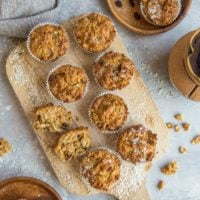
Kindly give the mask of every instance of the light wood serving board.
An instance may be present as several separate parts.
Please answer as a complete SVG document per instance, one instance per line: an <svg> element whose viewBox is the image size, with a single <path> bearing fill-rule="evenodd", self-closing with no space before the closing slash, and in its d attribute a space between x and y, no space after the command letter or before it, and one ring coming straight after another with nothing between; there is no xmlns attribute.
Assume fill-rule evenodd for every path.
<svg viewBox="0 0 200 200"><path fill-rule="evenodd" d="M6 65L7 76L21 104L30 123L32 123L34 116L33 110L37 106L51 102L55 103L48 94L45 87L46 78L48 73L52 67L62 64L67 63L78 66L83 66L86 70L90 80L90 84L88 92L85 98L73 104L66 104L64 105L67 109L72 111L74 118L74 126L88 126L94 142L94 146L106 146L115 151L117 134L111 135L106 135L101 133L91 125L88 119L88 107L93 98L100 93L104 91L97 86L92 76L91 69L92 64L96 58L96 56L84 52L74 44L72 33L73 25L78 18L74 18L67 21L63 24L70 36L71 42L71 46L68 52L62 58L55 62L50 64L42 64L35 60L28 54L25 43L22 43L13 50L8 57ZM129 111L129 121L126 126L133 124L142 124L158 134L157 157L158 158L163 155L167 147L168 141L168 132L164 122L162 120L159 113L146 88L137 69L135 69L135 74L129 86L123 90L115 92L115 93L124 98L128 105ZM35 131L36 135L56 174L61 184L70 192L81 195L88 195L102 192L94 189L85 185L79 175L79 161L77 160L66 162L60 161L54 153L52 149L60 135L44 134ZM108 191L108 193L122 200L144 199L145 200L150 199L145 184L145 175L142 180L138 181L138 187L136 189L128 185L123 192L118 192L114 189ZM125 53L128 57L128 53L118 34L115 40L109 49L115 51ZM136 176L132 177L127 176L118 183L115 187L119 187L123 188L127 183L126 179L136 179ZM128 174L135 166L125 161L122 161L122 165L128 164L127 170ZM150 165L149 164L144 167L143 174L145 174Z"/></svg>

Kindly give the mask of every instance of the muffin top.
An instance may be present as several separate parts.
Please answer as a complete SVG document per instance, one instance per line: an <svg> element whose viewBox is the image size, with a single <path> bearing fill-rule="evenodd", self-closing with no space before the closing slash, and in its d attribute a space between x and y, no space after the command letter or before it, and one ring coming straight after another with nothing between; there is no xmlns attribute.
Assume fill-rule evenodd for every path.
<svg viewBox="0 0 200 200"><path fill-rule="evenodd" d="M80 67L76 67L69 65L63 65L63 66L56 68L50 75L48 79L48 86L50 91L55 98L63 102L70 103L68 102L73 102L80 99L84 94L85 93L88 81L87 75L84 69Z"/></svg>
<svg viewBox="0 0 200 200"><path fill-rule="evenodd" d="M149 22L150 20L153 24L161 26L164 26L172 24L179 14L180 12L180 4L179 0L143 0L141 1L142 5L142 10L144 14L148 19Z"/></svg>
<svg viewBox="0 0 200 200"><path fill-rule="evenodd" d="M85 155L80 164L82 176L87 179L91 186L95 187L94 188L107 191L112 184L113 184L119 179L120 175L120 166L121 164L119 158L107 150L103 149L97 149L89 152Z"/></svg>
<svg viewBox="0 0 200 200"><path fill-rule="evenodd" d="M116 35L116 31L114 26L111 20L106 16L96 13L92 13L90 14L80 18L77 23L74 32L75 37L76 41L80 47L87 51L95 53L98 53L106 49L110 46L114 39Z"/></svg>
<svg viewBox="0 0 200 200"><path fill-rule="evenodd" d="M33 29L30 34L29 39L28 45L31 52L36 58L42 61L48 62L49 61L53 61L64 55L66 51L69 47L69 38L67 34L64 29L60 26L59 25L45 24L46 25L41 25Z"/></svg>
<svg viewBox="0 0 200 200"><path fill-rule="evenodd" d="M48 105L42 106L36 109L34 123L33 121L33 126L36 130L44 132L62 132L68 129L69 127L72 123L72 113L66 110L64 107L60 106L55 106L50 104Z"/></svg>
<svg viewBox="0 0 200 200"><path fill-rule="evenodd" d="M128 160L134 163L135 164L139 162L147 161L147 162L152 160L155 157L157 140L157 135L148 130L144 127L141 125L136 125L130 127L121 133L118 139L117 144L117 149L123 158L123 159Z"/></svg>
<svg viewBox="0 0 200 200"><path fill-rule="evenodd" d="M93 68L93 72L95 77L99 83L102 87L109 90L122 89L129 84L134 72L134 67L135 67L132 61L123 54L114 52L109 52L105 54L98 60L98 61L94 63Z"/></svg>
<svg viewBox="0 0 200 200"><path fill-rule="evenodd" d="M68 161L68 160L76 158L85 153L88 148L92 145L92 141L90 137L89 132L87 127L78 127L78 128L65 132L60 138L55 148L55 152L59 157L62 160Z"/></svg>
<svg viewBox="0 0 200 200"><path fill-rule="evenodd" d="M116 95L112 94L104 94L104 95L97 97L92 104L92 105L90 109L90 117L92 121L100 131L116 131L120 129L123 125L124 124L126 119L127 119L128 109L122 98Z"/></svg>

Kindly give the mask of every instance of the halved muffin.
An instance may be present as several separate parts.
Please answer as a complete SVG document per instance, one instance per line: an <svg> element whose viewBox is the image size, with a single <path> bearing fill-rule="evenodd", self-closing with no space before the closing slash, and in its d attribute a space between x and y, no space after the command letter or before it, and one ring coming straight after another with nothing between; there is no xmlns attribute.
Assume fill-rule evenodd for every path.
<svg viewBox="0 0 200 200"><path fill-rule="evenodd" d="M136 125L128 128L120 134L117 143L117 150L121 155L123 159L133 162L134 164L142 162L148 162L152 160L155 156L156 153L157 135L153 133L152 132L141 125Z"/></svg>
<svg viewBox="0 0 200 200"><path fill-rule="evenodd" d="M91 137L90 137L88 128L86 127L79 127L74 129L73 129L66 132L61 136L54 150L61 160L67 161L73 159L74 159L85 153L87 149L91 147L92 143Z"/></svg>
<svg viewBox="0 0 200 200"><path fill-rule="evenodd" d="M51 104L47 104L49 105L42 106L36 109L35 114L35 118L33 122L33 126L37 131L46 132L62 132L67 130L72 123L72 114L71 112L66 110L67 109L61 106L55 106Z"/></svg>
<svg viewBox="0 0 200 200"><path fill-rule="evenodd" d="M81 170L81 174L85 180L86 179L89 183L90 185L97 189L104 190L108 190L110 186L111 186L119 180L120 176L120 168L121 164L119 158L115 155L107 150L99 148L99 149L92 150L87 153L83 158L80 165Z"/></svg>

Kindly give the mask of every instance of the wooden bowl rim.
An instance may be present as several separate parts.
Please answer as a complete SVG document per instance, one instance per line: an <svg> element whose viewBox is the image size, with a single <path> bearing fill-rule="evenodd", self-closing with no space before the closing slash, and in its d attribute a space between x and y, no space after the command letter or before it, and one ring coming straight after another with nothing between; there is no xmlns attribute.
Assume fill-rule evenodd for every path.
<svg viewBox="0 0 200 200"><path fill-rule="evenodd" d="M124 25L131 30L136 33L138 33L144 35L152 35L162 33L168 31L178 25L185 17L188 12L190 7L191 7L192 0L186 0L187 5L183 12L179 15L177 20L175 20L175 22L170 25L165 27L161 27L158 29L154 30L150 29L151 30L146 30L139 28L136 27L131 25L122 19L117 13L113 7L111 1L114 1L112 0L107 0L107 3L112 13L120 23Z"/></svg>
<svg viewBox="0 0 200 200"><path fill-rule="evenodd" d="M17 177L13 177L1 180L0 181L0 189L4 186L8 184L21 181L26 182L28 182L39 186L51 193L57 200L62 200L61 196L58 193L53 187L43 181L36 178L23 176L19 176Z"/></svg>

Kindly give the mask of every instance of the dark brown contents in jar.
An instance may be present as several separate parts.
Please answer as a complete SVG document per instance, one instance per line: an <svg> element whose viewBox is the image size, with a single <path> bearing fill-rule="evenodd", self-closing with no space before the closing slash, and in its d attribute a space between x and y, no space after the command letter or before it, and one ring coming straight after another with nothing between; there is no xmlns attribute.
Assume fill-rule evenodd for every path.
<svg viewBox="0 0 200 200"><path fill-rule="evenodd" d="M116 0L115 3L116 6L118 7L122 7L122 2L120 0Z"/></svg>

